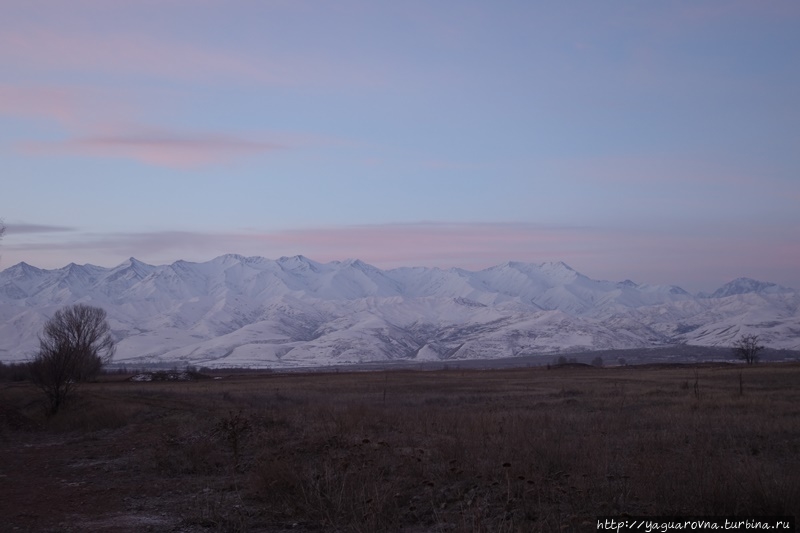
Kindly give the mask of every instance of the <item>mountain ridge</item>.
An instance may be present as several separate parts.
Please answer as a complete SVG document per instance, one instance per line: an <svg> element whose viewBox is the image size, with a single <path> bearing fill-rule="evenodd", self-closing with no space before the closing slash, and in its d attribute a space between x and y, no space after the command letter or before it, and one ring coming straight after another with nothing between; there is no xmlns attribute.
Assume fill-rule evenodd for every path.
<svg viewBox="0 0 800 533"><path fill-rule="evenodd" d="M203 262L176 261L167 265L149 265L132 257L113 268L71 264L59 269L39 269L23 262L0 271L0 360L19 360L29 356L36 348L36 335L47 317L62 306L80 301L105 308L119 344L116 360L121 362L180 361L216 366L306 366L376 361L493 358L592 350L642 348L686 344L702 346L729 346L740 334L757 333L769 347L800 349L800 292L745 277L730 281L710 295L693 295L675 285L655 285L595 280L576 271L564 262L525 263L511 261L477 271L420 267L401 267L383 270L357 259L319 263L301 255L271 259L228 254Z"/></svg>

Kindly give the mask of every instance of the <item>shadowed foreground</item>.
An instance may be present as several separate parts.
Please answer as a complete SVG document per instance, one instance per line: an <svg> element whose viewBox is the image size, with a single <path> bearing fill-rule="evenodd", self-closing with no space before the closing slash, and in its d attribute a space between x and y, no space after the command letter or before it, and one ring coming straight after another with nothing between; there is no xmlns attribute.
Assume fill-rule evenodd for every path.
<svg viewBox="0 0 800 533"><path fill-rule="evenodd" d="M0 519L8 531L288 531L593 531L597 515L800 515L800 365L588 368L582 367L465 371L298 374L251 374L185 383L124 381L117 375L83 387L59 415L46 419L39 394L28 384L0 384Z"/></svg>

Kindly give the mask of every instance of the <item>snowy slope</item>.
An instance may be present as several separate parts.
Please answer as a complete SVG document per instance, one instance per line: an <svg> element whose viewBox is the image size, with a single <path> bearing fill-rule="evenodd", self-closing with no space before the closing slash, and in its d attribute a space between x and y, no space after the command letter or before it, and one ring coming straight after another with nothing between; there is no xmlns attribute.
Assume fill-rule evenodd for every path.
<svg viewBox="0 0 800 533"><path fill-rule="evenodd" d="M693 296L678 287L594 280L559 262L536 264L510 262L480 271L412 267L382 270L358 260L319 263L302 256L273 259L227 255L202 263L181 262L153 267L132 258L113 268L71 264L60 269L44 270L22 263L0 272L0 360L22 360L36 350L38 333L48 316L64 305L81 302L104 307L119 343L116 362L187 362L211 366L300 366L400 360L417 361L506 357L585 350L639 348L685 343L708 346L728 346L742 333L757 333L768 347L800 349L800 292L777 285L741 278L723 286L710 296Z"/></svg>

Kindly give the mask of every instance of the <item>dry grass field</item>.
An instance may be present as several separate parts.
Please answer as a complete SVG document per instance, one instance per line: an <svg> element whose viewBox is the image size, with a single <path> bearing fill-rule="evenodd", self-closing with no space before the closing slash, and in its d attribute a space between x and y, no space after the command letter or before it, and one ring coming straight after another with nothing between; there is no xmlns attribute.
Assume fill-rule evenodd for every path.
<svg viewBox="0 0 800 533"><path fill-rule="evenodd" d="M5 531L164 531L477 532L594 531L597 515L800 515L800 364L766 364L753 366L651 366L603 368L580 366L494 370L403 371L311 374L244 374L184 383L124 381L124 376L111 375L81 388L64 411L46 419L39 393L26 383L0 383L0 523Z"/></svg>

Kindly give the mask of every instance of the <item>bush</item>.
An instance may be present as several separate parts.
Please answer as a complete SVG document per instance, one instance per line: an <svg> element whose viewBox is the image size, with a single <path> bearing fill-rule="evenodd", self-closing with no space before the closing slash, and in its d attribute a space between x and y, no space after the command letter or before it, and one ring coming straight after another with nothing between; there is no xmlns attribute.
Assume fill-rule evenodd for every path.
<svg viewBox="0 0 800 533"><path fill-rule="evenodd" d="M30 368L28 363L15 363L5 364L0 361L0 381L6 381L19 382L26 381L31 379Z"/></svg>
<svg viewBox="0 0 800 533"><path fill-rule="evenodd" d="M58 310L51 319L47 321L40 337L40 350L29 365L32 380L46 395L48 402L48 413L55 414L78 383L95 378L101 370L103 365L112 359L116 343L110 335L110 328L106 320L106 313L102 309L82 304L78 304Z"/></svg>

